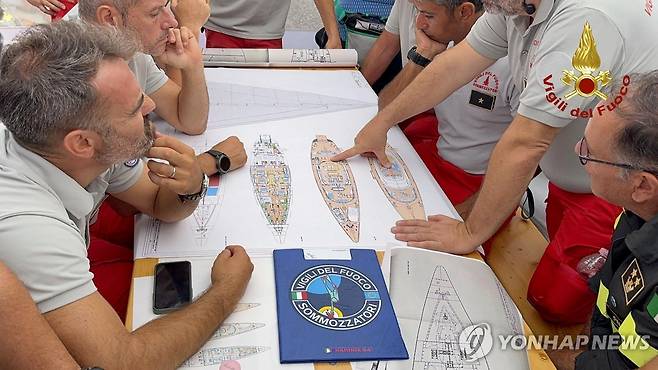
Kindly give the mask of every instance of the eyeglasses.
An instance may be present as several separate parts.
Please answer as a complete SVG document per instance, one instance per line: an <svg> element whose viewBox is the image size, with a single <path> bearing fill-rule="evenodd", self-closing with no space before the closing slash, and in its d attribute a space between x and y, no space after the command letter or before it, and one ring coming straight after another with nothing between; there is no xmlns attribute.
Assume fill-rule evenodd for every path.
<svg viewBox="0 0 658 370"><path fill-rule="evenodd" d="M584 136L579 142L579 154L578 156L581 164L585 165L589 162L599 163L626 169L631 170L637 170L647 172L652 174L658 176L658 172L650 169L639 167L629 164L613 162L592 158L590 155L586 139Z"/></svg>

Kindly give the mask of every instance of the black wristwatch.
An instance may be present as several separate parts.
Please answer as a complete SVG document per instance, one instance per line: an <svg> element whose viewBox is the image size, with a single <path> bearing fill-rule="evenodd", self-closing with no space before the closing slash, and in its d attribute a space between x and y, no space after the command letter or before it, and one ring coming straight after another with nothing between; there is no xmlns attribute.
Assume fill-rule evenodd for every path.
<svg viewBox="0 0 658 370"><path fill-rule="evenodd" d="M181 202L186 203L184 202L193 201L197 201L201 199L205 196L208 189L209 183L209 179L208 177L204 172L203 175L200 191L194 194L180 194L178 195Z"/></svg>
<svg viewBox="0 0 658 370"><path fill-rule="evenodd" d="M408 52L407 57L409 60L418 65L422 67L425 67L430 64L432 60L425 57L420 54L415 50L417 50L417 46L413 46Z"/></svg>
<svg viewBox="0 0 658 370"><path fill-rule="evenodd" d="M219 151L213 150L208 150L206 153L210 155L214 158L218 174L222 175L228 172L231 166L231 162L229 157L225 154Z"/></svg>

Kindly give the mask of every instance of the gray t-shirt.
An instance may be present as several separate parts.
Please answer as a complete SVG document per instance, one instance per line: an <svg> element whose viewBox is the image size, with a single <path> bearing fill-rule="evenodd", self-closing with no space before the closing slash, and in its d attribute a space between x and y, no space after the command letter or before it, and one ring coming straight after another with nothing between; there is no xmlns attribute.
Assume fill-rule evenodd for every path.
<svg viewBox="0 0 658 370"><path fill-rule="evenodd" d="M128 189L135 184L143 173L143 162L139 160L113 166L102 174L84 189L77 182L48 161L18 144L4 125L0 125L0 205L0 259L12 269L24 283L42 313L48 312L83 298L96 291L87 255L89 240L89 219L94 216L107 193L119 193Z"/></svg>
<svg viewBox="0 0 658 370"><path fill-rule="evenodd" d="M658 69L658 44L646 37L658 34L658 21L645 11L645 0L543 0L538 8L532 24L528 27L528 17L485 14L477 22L467 37L468 43L480 54L493 60L508 56L515 85L522 89L518 114L550 126L563 128L541 161L541 168L554 184L568 191L582 193L591 193L589 180L572 149L582 135L590 114L605 114L604 96L617 97L620 93L610 91L610 84L604 86L608 76L613 79L622 79L624 75ZM586 76L576 89L575 84L582 76Z"/></svg>
<svg viewBox="0 0 658 370"><path fill-rule="evenodd" d="M278 39L282 38L285 30L285 24L291 4L291 0L213 0L211 3L211 9L210 16L205 27L213 31L220 32L228 35L245 39L258 39L265 40Z"/></svg>
<svg viewBox="0 0 658 370"><path fill-rule="evenodd" d="M164 71L158 68L151 55L138 52L134 56L128 63L130 69L133 73L142 89L146 95L150 95L160 89L168 80L168 78Z"/></svg>
<svg viewBox="0 0 658 370"><path fill-rule="evenodd" d="M434 108L439 122L440 135L437 145L441 157L467 172L473 174L484 174L492 151L499 139L511 122L518 104L519 91L513 83L507 58L501 58L472 81L457 90ZM408 62L406 54L411 47L415 45L415 21L417 13L412 2L406 1L396 1L386 25L386 31L399 35L404 65Z"/></svg>

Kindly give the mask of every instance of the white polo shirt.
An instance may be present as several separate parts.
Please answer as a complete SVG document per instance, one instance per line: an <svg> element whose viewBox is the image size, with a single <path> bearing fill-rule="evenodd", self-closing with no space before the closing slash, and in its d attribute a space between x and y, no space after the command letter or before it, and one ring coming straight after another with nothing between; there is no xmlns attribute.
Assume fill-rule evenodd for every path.
<svg viewBox="0 0 658 370"><path fill-rule="evenodd" d="M0 124L0 206L0 259L12 269L23 282L42 313L48 312L83 298L96 291L87 255L89 240L88 221L94 215L107 193L117 193L127 190L136 183L142 174L144 164L141 160L113 166L84 188L57 167L40 156L19 145L4 125Z"/></svg>
<svg viewBox="0 0 658 370"><path fill-rule="evenodd" d="M576 193L591 193L589 179L573 151L573 147L582 136L588 118L593 114L605 114L604 95L614 97L621 96L619 91L610 91L610 84L603 86L606 78L621 79L629 73L650 71L658 68L658 43L651 39L658 31L658 15L648 8L645 0L541 0L532 24L528 27L528 17L485 14L477 22L467 37L467 42L480 54L493 60L508 56L515 84L522 89L518 114L550 126L563 128L539 164L547 177L560 188ZM599 90L602 95L585 97L579 94L573 83L582 78L586 81L580 86L580 92L587 94ZM584 30L587 21L591 30Z"/></svg>
<svg viewBox="0 0 658 370"><path fill-rule="evenodd" d="M140 86L146 95L150 95L159 90L169 80L165 72L158 68L154 61L152 56L138 51L128 63L128 66L135 76Z"/></svg>
<svg viewBox="0 0 658 370"><path fill-rule="evenodd" d="M265 40L278 39L282 38L285 30L285 25L292 0L212 0L211 5L210 17L204 27L210 30L245 39L258 39Z"/></svg>
<svg viewBox="0 0 658 370"><path fill-rule="evenodd" d="M434 108L439 122L440 137L437 143L438 151L442 158L471 174L485 174L492 150L512 120L518 105L519 90L515 88L506 58L501 58L472 81L457 90ZM404 66L408 62L406 55L409 49L415 45L415 21L417 12L412 2L397 0L394 5L386 25L386 30L399 36Z"/></svg>

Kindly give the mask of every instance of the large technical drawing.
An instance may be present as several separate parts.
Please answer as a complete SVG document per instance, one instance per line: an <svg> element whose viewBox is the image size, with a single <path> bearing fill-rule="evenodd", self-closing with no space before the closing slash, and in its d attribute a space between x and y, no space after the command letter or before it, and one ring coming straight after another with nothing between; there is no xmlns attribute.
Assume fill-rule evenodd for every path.
<svg viewBox="0 0 658 370"><path fill-rule="evenodd" d="M412 370L439 370L464 369L471 370L490 369L486 358L471 362L466 362L460 348L459 336L463 329L473 324L463 304L444 267L439 265L435 269L426 296L422 312L422 320L418 330Z"/></svg>
<svg viewBox="0 0 658 370"><path fill-rule="evenodd" d="M270 135L260 135L258 141L254 144L252 160L250 168L250 175L254 193L267 223L278 242L283 243L285 239L286 231L288 227L287 221L290 210L291 199L292 195L291 176L289 167L278 144L272 140Z"/></svg>
<svg viewBox="0 0 658 370"><path fill-rule="evenodd" d="M368 158L372 176L379 185L389 201L400 215L404 219L425 219L425 212L421 196L415 181L409 169L395 149L387 145L386 149L386 153L391 163L391 167L387 168L383 167L376 158Z"/></svg>
<svg viewBox="0 0 658 370"><path fill-rule="evenodd" d="M372 106L372 104L367 102L338 97L305 92L268 88L262 88L251 86L214 82L208 82L208 88L210 99L208 129L240 125L298 117L362 108Z"/></svg>
<svg viewBox="0 0 658 370"><path fill-rule="evenodd" d="M312 169L317 185L324 200L337 222L353 242L357 243L359 239L359 230L360 220L359 199L356 184L349 164L345 161L334 162L329 159L340 152L335 143L323 135L317 135L311 146L311 161Z"/></svg>
<svg viewBox="0 0 658 370"><path fill-rule="evenodd" d="M203 367L215 365L219 365L224 361L237 360L271 350L270 347L254 346L232 346L230 347L215 347L203 349L186 360L180 367Z"/></svg>

